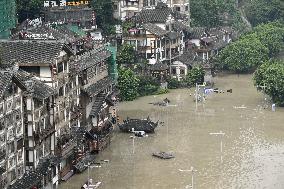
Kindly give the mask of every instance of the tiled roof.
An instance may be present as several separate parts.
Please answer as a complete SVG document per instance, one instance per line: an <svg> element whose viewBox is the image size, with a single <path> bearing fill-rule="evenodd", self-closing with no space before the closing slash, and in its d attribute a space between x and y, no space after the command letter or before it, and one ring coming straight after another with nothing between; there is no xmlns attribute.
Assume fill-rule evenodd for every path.
<svg viewBox="0 0 284 189"><path fill-rule="evenodd" d="M135 22L144 23L165 23L170 15L171 15L176 19L185 19L185 17L187 16L183 15L177 11L174 11L165 4L161 3L160 3L154 8L156 9L143 9L133 17L131 19L135 21Z"/></svg>
<svg viewBox="0 0 284 189"><path fill-rule="evenodd" d="M87 7L83 7L79 6L79 7L74 6L70 7L71 6L66 6L64 7L57 7L47 8L45 14L45 21L48 22L66 22L64 23L73 22L78 22L91 21L93 16L93 11L91 8Z"/></svg>
<svg viewBox="0 0 284 189"><path fill-rule="evenodd" d="M173 21L172 27L173 25L173 30L178 32L183 31L187 32L191 32L191 28L185 24L179 21L175 21L174 23Z"/></svg>
<svg viewBox="0 0 284 189"><path fill-rule="evenodd" d="M70 62L70 70L74 71L75 72L79 72L85 69L93 66L99 63L104 60L105 60L111 56L111 53L107 50L103 48L99 48L101 49L96 49L85 53L85 54L78 56L74 61Z"/></svg>
<svg viewBox="0 0 284 189"><path fill-rule="evenodd" d="M158 36L160 37L165 35L169 32L165 30L155 24L150 23L146 23L144 24L143 25L143 26L145 29L146 30L153 34Z"/></svg>
<svg viewBox="0 0 284 189"><path fill-rule="evenodd" d="M191 29L191 33L190 37L193 39L198 39L202 37L205 33L205 27L195 27Z"/></svg>
<svg viewBox="0 0 284 189"><path fill-rule="evenodd" d="M159 61L156 62L156 63L151 66L150 65L150 70L155 71L163 71L168 69L168 65Z"/></svg>
<svg viewBox="0 0 284 189"><path fill-rule="evenodd" d="M4 94L10 84L12 80L13 74L13 72L4 70L1 70L2 73L0 73L0 97L3 97Z"/></svg>
<svg viewBox="0 0 284 189"><path fill-rule="evenodd" d="M177 39L180 35L179 34L179 33L172 31L170 32L168 32L166 36L167 37L171 40Z"/></svg>
<svg viewBox="0 0 284 189"><path fill-rule="evenodd" d="M0 56L2 60L3 63L10 63L17 62L23 64L35 63L36 64L52 64L62 50L64 46L64 43L59 42L55 41L31 41L21 40L18 40L14 41L0 41Z"/></svg>
<svg viewBox="0 0 284 189"><path fill-rule="evenodd" d="M28 189L41 182L42 178L48 173L48 169L52 166L54 157L50 156L49 156L40 160L38 165L35 171L26 172L23 176L23 177L19 179L13 184L8 187L8 189Z"/></svg>
<svg viewBox="0 0 284 189"><path fill-rule="evenodd" d="M90 96L94 96L98 94L105 89L109 87L112 83L112 81L110 77L104 77L106 78L102 79L86 88L84 91Z"/></svg>
<svg viewBox="0 0 284 189"><path fill-rule="evenodd" d="M192 65L192 64L196 56L197 56L195 52L191 51L184 51L184 53L176 58L174 59L177 61L179 61L187 65L193 66Z"/></svg>
<svg viewBox="0 0 284 189"><path fill-rule="evenodd" d="M102 106L105 101L106 96L107 95L103 93L96 96L96 97L90 113L89 115L94 117L97 116L97 115L101 109Z"/></svg>
<svg viewBox="0 0 284 189"><path fill-rule="evenodd" d="M19 70L19 71L15 73L14 78L19 82L26 88L27 92L31 94L34 98L43 99L45 99L51 96L57 92L52 88L35 78L28 73L22 70Z"/></svg>

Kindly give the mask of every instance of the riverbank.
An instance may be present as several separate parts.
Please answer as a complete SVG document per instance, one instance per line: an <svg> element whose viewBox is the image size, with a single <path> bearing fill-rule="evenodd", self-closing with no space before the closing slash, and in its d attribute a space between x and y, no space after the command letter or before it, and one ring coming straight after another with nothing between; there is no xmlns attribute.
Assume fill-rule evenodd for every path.
<svg viewBox="0 0 284 189"><path fill-rule="evenodd" d="M111 145L97 157L97 161L108 159L110 163L105 163L99 168L92 169L90 175L93 180L102 182L101 189L162 189L185 188L191 184L191 173L178 169L186 170L193 166L197 171L194 177L194 183L196 187L205 189L216 188L281 188L284 184L284 154L282 153L284 149L283 108L277 108L275 113L271 111L271 107L264 109L264 96L253 87L252 75L228 75L224 74L214 78L216 88L227 90L233 89L232 93L214 93L208 97L204 104L199 104L196 110L193 94L195 88L172 90L167 94L143 97L131 102L124 102L119 105L119 110L121 119L128 117L145 118L149 116L153 119L163 121L164 125L157 128L155 133L146 138L135 139L133 148L133 142L130 138L131 134L122 133L115 129ZM73 176L68 182L60 185L60 189L78 189L87 178L87 171L81 174ZM160 160L151 156L152 152L161 150L173 152L176 158L169 160ZM148 103L159 101L165 98L170 99L173 106L165 107L154 106ZM208 133L224 131L223 144L222 164L220 160L220 138Z"/></svg>

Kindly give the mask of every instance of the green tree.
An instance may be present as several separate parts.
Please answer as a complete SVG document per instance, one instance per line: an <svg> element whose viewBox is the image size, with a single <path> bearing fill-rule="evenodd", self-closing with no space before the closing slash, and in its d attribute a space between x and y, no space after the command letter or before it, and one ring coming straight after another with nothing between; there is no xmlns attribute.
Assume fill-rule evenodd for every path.
<svg viewBox="0 0 284 189"><path fill-rule="evenodd" d="M20 23L26 19L28 19L26 18L32 19L36 18L40 16L40 12L43 7L44 1L42 0L16 0L16 4L17 8L18 19Z"/></svg>
<svg viewBox="0 0 284 189"><path fill-rule="evenodd" d="M112 1L110 0L92 0L92 2L91 4L94 9L96 13L96 18L97 26L102 29L104 34L109 35L111 35L115 33L115 30L114 25L118 23L118 21L114 19L113 14L113 8Z"/></svg>
<svg viewBox="0 0 284 189"><path fill-rule="evenodd" d="M118 74L118 87L120 91L120 96L122 100L131 101L137 98L138 94L138 90L139 80L134 73L134 72L129 69L127 69L121 68L123 69L119 69Z"/></svg>
<svg viewBox="0 0 284 189"><path fill-rule="evenodd" d="M282 61L278 61L274 60L276 61L268 61L263 64L255 71L253 79L254 81L254 85L257 86L261 86L266 85L266 87L263 92L267 94L272 98L273 102L281 106L284 106L284 76L284 62ZM261 90L259 87L257 89Z"/></svg>
<svg viewBox="0 0 284 189"><path fill-rule="evenodd" d="M119 66L122 65L133 65L136 61L135 50L133 46L129 44L123 44L119 49L117 55L117 63Z"/></svg>
<svg viewBox="0 0 284 189"><path fill-rule="evenodd" d="M188 73L185 79L186 84L190 87L195 85L197 83L199 84L204 82L205 70L200 66L196 66L198 67L193 67Z"/></svg>
<svg viewBox="0 0 284 189"><path fill-rule="evenodd" d="M142 96L151 95L156 93L160 87L160 83L159 82L156 78L149 76L139 76L141 77L137 77L139 78L139 82L138 91L139 95Z"/></svg>
<svg viewBox="0 0 284 189"><path fill-rule="evenodd" d="M191 17L193 24L193 25L198 26L215 27L220 25L219 13L219 9L218 5L216 1L206 0L192 0L191 3L190 12L191 10Z"/></svg>
<svg viewBox="0 0 284 189"><path fill-rule="evenodd" d="M264 45L269 49L269 53L271 57L277 54L283 48L284 30L284 25L279 24L281 23L277 23L273 22L275 23L261 24L254 28L254 32L255 32L258 38L261 42Z"/></svg>
<svg viewBox="0 0 284 189"><path fill-rule="evenodd" d="M220 67L227 70L234 71L237 73L241 73L250 71L254 69L264 61L268 60L268 55L269 51L268 48L263 45L257 37L256 34L250 34L250 35L242 37L241 39L237 41L230 44L221 51L217 59L218 59L218 63Z"/></svg>
<svg viewBox="0 0 284 189"><path fill-rule="evenodd" d="M266 23L272 21L280 19L283 19L284 15L284 6L282 0L253 0L248 2L247 1L245 9L246 15L248 19L253 26L255 26L262 23Z"/></svg>

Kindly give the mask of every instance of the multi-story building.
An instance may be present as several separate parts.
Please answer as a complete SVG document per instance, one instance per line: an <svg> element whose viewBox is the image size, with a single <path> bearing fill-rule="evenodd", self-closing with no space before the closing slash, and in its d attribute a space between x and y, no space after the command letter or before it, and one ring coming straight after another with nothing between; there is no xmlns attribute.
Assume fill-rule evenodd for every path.
<svg viewBox="0 0 284 189"><path fill-rule="evenodd" d="M21 178L24 172L24 144L23 121L22 96L23 95L21 90L16 84L13 80L14 74L14 70L1 69L0 80L0 84L1 88L0 93L1 97L0 102L0 188L5 188L9 185L14 183L17 179Z"/></svg>
<svg viewBox="0 0 284 189"><path fill-rule="evenodd" d="M122 38L124 43L132 44L136 49L140 55L144 58L148 59L152 64L159 60L163 61L165 60L169 60L182 53L185 46L185 42L188 36L189 28L182 21L185 17L177 12L170 9L166 4L161 3L152 9L144 9L130 19L135 23L135 27L128 30L128 33L124 33Z"/></svg>
<svg viewBox="0 0 284 189"><path fill-rule="evenodd" d="M109 121L109 107L106 103L113 105L107 96L112 93L112 81L109 76L107 61L111 54L106 49L105 45L93 43L91 47L93 50L80 49L75 53L65 41L48 40L44 41L40 40L15 40L13 41L0 41L1 55L3 63L17 63L21 69L35 76L40 81L50 87L50 91L54 90L54 94L47 93L44 99L38 99L25 96L24 107L25 112L29 130L27 132L26 138L29 142L25 143L26 153L29 157L26 161L26 171L32 170L32 174L36 171L41 159L45 159L46 155L53 154L60 158L59 165L54 167L54 172L48 176L54 178L52 184L57 184L58 179L65 180L67 175L73 170L76 163L80 162L83 156L88 154L91 151L100 151L108 142L112 125ZM91 133L91 140L85 137L85 133ZM42 116L42 112L46 112L46 116ZM35 83L34 87L39 84ZM80 137L76 136L80 133ZM42 132L46 133L46 136Z"/></svg>
<svg viewBox="0 0 284 189"><path fill-rule="evenodd" d="M188 16L189 14L189 0L113 0L114 8L114 10L113 14L116 19L119 19L124 20L130 18L135 15L143 9L152 9L160 3L164 3L170 8L175 11L179 12Z"/></svg>
<svg viewBox="0 0 284 189"><path fill-rule="evenodd" d="M16 7L15 0L0 0L0 39L8 39L11 33L11 29L15 28L16 24Z"/></svg>

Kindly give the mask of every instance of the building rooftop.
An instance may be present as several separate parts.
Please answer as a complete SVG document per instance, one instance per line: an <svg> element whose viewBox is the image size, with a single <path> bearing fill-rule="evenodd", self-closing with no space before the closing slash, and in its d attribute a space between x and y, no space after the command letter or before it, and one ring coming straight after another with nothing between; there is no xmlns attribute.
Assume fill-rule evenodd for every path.
<svg viewBox="0 0 284 189"><path fill-rule="evenodd" d="M64 43L57 41L40 41L20 40L17 40L13 41L0 41L0 56L3 63L14 63L16 62L22 64L52 64L62 50L67 48Z"/></svg>

